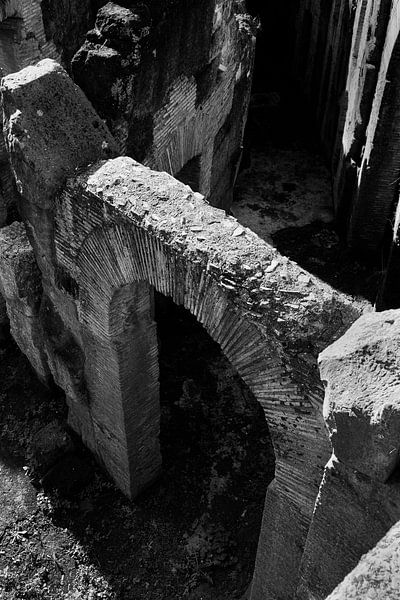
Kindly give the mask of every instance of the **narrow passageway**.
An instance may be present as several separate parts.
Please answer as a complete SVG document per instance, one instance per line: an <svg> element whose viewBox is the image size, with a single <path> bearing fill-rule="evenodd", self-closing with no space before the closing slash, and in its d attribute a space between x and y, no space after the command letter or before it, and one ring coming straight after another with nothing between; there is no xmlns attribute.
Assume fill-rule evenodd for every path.
<svg viewBox="0 0 400 600"><path fill-rule="evenodd" d="M252 13L259 16L260 30L257 42L255 69L250 107L245 136L243 158L240 172L236 182L232 212L237 219L290 258L337 289L355 296L363 296L374 303L380 278L379 267L374 269L352 256L344 240L338 235L333 208L332 176L328 158L324 153L319 140L312 108L305 98L293 67L296 28L294 16L296 2L280 3L276 0L265 4L252 0L248 3Z"/></svg>

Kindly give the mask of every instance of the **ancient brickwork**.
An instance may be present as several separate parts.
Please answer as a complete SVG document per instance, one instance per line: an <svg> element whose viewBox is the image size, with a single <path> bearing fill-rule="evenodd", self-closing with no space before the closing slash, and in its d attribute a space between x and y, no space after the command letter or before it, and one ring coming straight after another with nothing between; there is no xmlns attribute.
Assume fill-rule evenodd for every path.
<svg viewBox="0 0 400 600"><path fill-rule="evenodd" d="M60 55L52 41L47 39L45 34L40 0L7 0L0 6L0 66L4 74L16 71L38 61L43 58L59 59Z"/></svg>
<svg viewBox="0 0 400 600"><path fill-rule="evenodd" d="M156 342L152 312L151 288L155 288L192 312L222 349L261 404L269 424L276 455L276 478L266 497L265 525L260 540L259 561L264 561L254 580L253 597L277 593L283 586L292 596L297 586L299 565L320 483L330 450L322 414L323 391L316 367L317 353L342 334L359 315L362 308L305 272L222 211L207 204L202 197L167 174L153 171L126 157L99 162L77 176L73 170L101 155L105 144L112 149L114 142L84 97L62 69L49 60L3 80L3 100L6 117L8 150L24 201L24 213L42 275L44 294L41 307L44 347L53 376L66 392L71 423L126 493L133 496L154 480L160 467L157 432L159 421ZM290 553L293 569L288 577L286 548L294 548Z"/></svg>
<svg viewBox="0 0 400 600"><path fill-rule="evenodd" d="M87 41L74 57L73 64L74 77L109 126L119 143L121 154L126 154L155 169L177 175L191 159L198 157L199 173L195 187L214 205L229 208L231 200L233 183L238 166L250 91L255 39L252 30L252 22L239 3L228 0L203 0L194 4L182 0L174 7L169 9L163 22L156 19L154 6L149 2L147 11L121 8L110 2L99 11L96 22L96 29L88 34Z"/></svg>
<svg viewBox="0 0 400 600"><path fill-rule="evenodd" d="M398 522L379 543L378 545L365 555L357 566L332 593L326 600L342 600L344 597L347 600L363 600L372 594L377 598L381 598L387 600L397 600L400 587L400 575L398 567L400 560L400 522Z"/></svg>
<svg viewBox="0 0 400 600"><path fill-rule="evenodd" d="M323 600L357 563L361 555L371 549L400 518L400 487L397 473L400 453L398 430L399 424L399 364L400 318L397 310L363 315L343 337L323 352L320 357L321 376L326 384L324 412L333 448L333 455L325 470L302 562L302 573L298 596L302 599L314 598ZM340 554L336 551L340 543Z"/></svg>

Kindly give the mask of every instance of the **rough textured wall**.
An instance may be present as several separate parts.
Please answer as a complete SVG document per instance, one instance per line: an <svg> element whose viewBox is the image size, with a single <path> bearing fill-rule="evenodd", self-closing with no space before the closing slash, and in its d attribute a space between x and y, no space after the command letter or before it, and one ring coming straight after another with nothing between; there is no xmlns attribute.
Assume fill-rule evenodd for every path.
<svg viewBox="0 0 400 600"><path fill-rule="evenodd" d="M59 59L60 55L52 41L46 37L42 16L41 2L37 0L7 0L0 5L0 72L2 76L20 69L47 57ZM9 162L4 143L3 136L1 136L0 145L0 227L13 219L16 215L17 194L14 181L9 166Z"/></svg>
<svg viewBox="0 0 400 600"><path fill-rule="evenodd" d="M400 423L399 378L400 311L386 311L363 315L341 338L320 355L321 376L326 386L324 413L333 449L333 455L325 470L302 561L301 580L297 597L303 600L323 600L358 562L362 554L371 549L400 518L400 484L398 474L400 451L399 427Z"/></svg>
<svg viewBox="0 0 400 600"><path fill-rule="evenodd" d="M160 468L157 437L159 413L156 351L151 309L151 285L190 310L218 343L263 406L276 452L276 478L267 495L264 527L260 541L259 566L253 592L254 599L282 588L293 594L297 584L299 566L324 466L330 454L321 408L323 392L316 368L316 354L342 333L360 313L360 307L311 276L239 224L167 174L155 172L126 157L97 163L77 178L73 169L90 161L114 142L81 92L55 63L47 61L5 79L3 93L10 155L24 201L26 221L41 272L44 292L40 316L43 329L43 344L53 376L66 392L71 424L102 461L124 491L132 496L152 481ZM287 573L288 548L293 571ZM73 176L60 196L67 175ZM126 335L126 331L140 331L140 335ZM64 120L57 118L62 108Z"/></svg>
<svg viewBox="0 0 400 600"><path fill-rule="evenodd" d="M400 558L400 523L397 523L379 543L376 547L363 557L358 565L332 593L326 600L365 600L365 598L372 598L390 600L397 600L399 594L400 584L400 574L399 570Z"/></svg>
<svg viewBox="0 0 400 600"><path fill-rule="evenodd" d="M120 145L120 151L157 170L162 170L184 178L185 167L191 160L196 161L196 169L191 169L188 180L196 191L200 191L213 205L230 207L232 187L240 159L241 145L250 91L254 46L251 20L245 13L241 3L230 0L200 0L194 3L186 0L171 3L144 2L133 8L125 8L110 2L98 12L95 29L89 32L85 43L75 56L72 63L74 78L92 102L101 117L105 119Z"/></svg>
<svg viewBox="0 0 400 600"><path fill-rule="evenodd" d="M400 131L397 125L400 112L399 98L400 86L400 69L399 65L400 51L399 33L400 31L399 2L395 1L392 5L384 43L371 111L367 123L365 144L358 173L358 185L350 217L349 237L353 245L362 247L372 252L381 250L385 240L385 234L391 233L398 191L397 181L400 174L400 162L398 158L400 138Z"/></svg>
<svg viewBox="0 0 400 600"><path fill-rule="evenodd" d="M46 381L50 374L43 348L43 335L38 316L42 292L41 275L37 266L33 250L27 238L24 225L20 223L15 223L0 230L0 293L6 300L7 311L10 321L12 335L23 353L27 355L32 365L42 381Z"/></svg>
<svg viewBox="0 0 400 600"><path fill-rule="evenodd" d="M43 25L47 41L50 40L56 49L63 65L69 70L72 57L82 44L88 30L92 28L94 23L97 11L107 0L41 0L41 6Z"/></svg>

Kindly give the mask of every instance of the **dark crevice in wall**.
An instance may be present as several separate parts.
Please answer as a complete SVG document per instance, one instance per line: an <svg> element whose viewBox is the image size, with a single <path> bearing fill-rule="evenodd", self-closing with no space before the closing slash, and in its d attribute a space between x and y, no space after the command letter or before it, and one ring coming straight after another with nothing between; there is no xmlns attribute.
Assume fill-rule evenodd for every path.
<svg viewBox="0 0 400 600"><path fill-rule="evenodd" d="M18 53L18 48L21 41L21 36L23 24L23 19L16 17L9 17L0 23L0 54L1 58L0 63L0 72L3 74L7 74L19 70L20 67Z"/></svg>
<svg viewBox="0 0 400 600"><path fill-rule="evenodd" d="M73 56L83 42L87 31L93 27L96 14L99 8L105 4L107 0L63 0L59 1L49 0L42 0L41 6L43 22L46 38L53 41L56 47L61 54L64 67L70 72L70 63Z"/></svg>
<svg viewBox="0 0 400 600"><path fill-rule="evenodd" d="M193 191L199 191L200 177L200 165L201 157L202 156L198 155L189 160L183 167L175 176L178 180L187 185L191 187Z"/></svg>

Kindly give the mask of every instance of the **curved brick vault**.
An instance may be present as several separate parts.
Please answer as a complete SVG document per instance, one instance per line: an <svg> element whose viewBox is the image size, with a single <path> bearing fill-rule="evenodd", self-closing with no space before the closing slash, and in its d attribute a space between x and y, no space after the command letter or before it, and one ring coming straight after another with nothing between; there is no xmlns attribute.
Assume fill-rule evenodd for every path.
<svg viewBox="0 0 400 600"><path fill-rule="evenodd" d="M343 333L360 314L361 308L304 271L221 210L209 206L201 196L166 173L157 173L124 156L95 163L105 149L115 151L113 140L84 96L57 64L47 60L2 80L8 149L22 199L21 209L42 277L43 296L38 320L49 367L56 381L66 391L70 421L126 494L133 496L155 479L160 469L157 343L152 313L153 287L193 313L220 347L263 406L276 453L276 478L268 489L253 597L269 594L289 598L295 594L300 562L325 464L332 454L322 414L324 391L317 371L317 354Z"/></svg>

